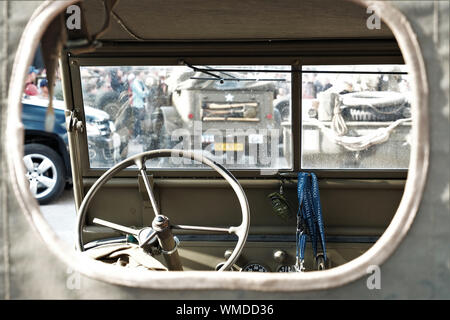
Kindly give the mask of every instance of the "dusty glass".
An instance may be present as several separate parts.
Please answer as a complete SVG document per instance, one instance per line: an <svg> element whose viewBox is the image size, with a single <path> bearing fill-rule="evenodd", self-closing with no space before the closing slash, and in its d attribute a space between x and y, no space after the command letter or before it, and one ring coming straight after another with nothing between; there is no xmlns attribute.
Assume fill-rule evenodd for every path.
<svg viewBox="0 0 450 320"><path fill-rule="evenodd" d="M410 151L411 109L411 89L405 65L332 65L328 66L302 66L302 108L301 163L303 169L406 169L409 163Z"/></svg>
<svg viewBox="0 0 450 320"><path fill-rule="evenodd" d="M292 167L290 116L291 80L290 66L242 66L179 66L85 66L80 68L84 105L99 109L107 113L113 124L110 128L114 137L109 145L89 144L90 167L95 168L103 168L108 167L132 155L145 151L160 149L174 149L193 150L200 152L226 167L233 169L288 169ZM152 159L146 164L148 168L202 168L201 164L193 163L190 159L173 158ZM98 132L87 129L88 140Z"/></svg>

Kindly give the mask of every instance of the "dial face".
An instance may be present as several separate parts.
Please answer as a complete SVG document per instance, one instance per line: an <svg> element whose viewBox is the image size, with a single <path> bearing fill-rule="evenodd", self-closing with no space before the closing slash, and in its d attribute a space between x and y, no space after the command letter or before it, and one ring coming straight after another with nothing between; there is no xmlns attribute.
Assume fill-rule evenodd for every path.
<svg viewBox="0 0 450 320"><path fill-rule="evenodd" d="M266 268L263 266L259 264L255 263L251 264L250 264L244 267L243 271L254 272L268 272Z"/></svg>
<svg viewBox="0 0 450 320"><path fill-rule="evenodd" d="M278 272L294 272L294 266L287 265L283 265L278 268Z"/></svg>

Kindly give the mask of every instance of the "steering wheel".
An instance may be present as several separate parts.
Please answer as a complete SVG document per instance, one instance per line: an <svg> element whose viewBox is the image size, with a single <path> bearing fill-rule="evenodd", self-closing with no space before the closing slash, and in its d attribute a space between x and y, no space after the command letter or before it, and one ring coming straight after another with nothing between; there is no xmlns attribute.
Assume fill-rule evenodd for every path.
<svg viewBox="0 0 450 320"><path fill-rule="evenodd" d="M219 164L199 153L188 151L172 149L162 149L144 152L134 155L115 165L103 174L92 186L84 198L79 209L77 223L76 246L79 251L84 251L84 246L82 237L87 211L93 198L102 186L119 172L132 165L136 165L142 177L155 214L152 226L145 227L141 229L136 229L123 226L96 218L92 222L108 227L124 233L131 234L137 239L140 247L141 247L157 238L161 246L164 257L168 265L168 270L183 270L177 250L177 243L172 234L172 229L213 232L229 234L234 234L239 238L231 255L218 271L222 271L230 269L241 253L249 232L250 214L247 198L241 186L238 181L229 171ZM146 172L145 162L150 159L159 157L179 157L186 158L200 162L208 166L217 172L228 182L234 191L239 201L242 215L242 220L241 225L227 228L223 228L199 226L179 225L171 224L169 218L160 213L155 198L153 191Z"/></svg>

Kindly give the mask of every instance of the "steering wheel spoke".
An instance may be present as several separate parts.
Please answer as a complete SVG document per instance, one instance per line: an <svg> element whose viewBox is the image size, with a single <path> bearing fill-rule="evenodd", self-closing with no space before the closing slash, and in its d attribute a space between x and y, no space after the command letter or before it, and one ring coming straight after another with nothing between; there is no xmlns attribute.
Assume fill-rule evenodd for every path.
<svg viewBox="0 0 450 320"><path fill-rule="evenodd" d="M139 232L140 230L123 226L118 224L113 223L102 219L97 218L93 218L93 223L110 228L112 229L126 234L130 234L136 237L140 236L139 235Z"/></svg>
<svg viewBox="0 0 450 320"><path fill-rule="evenodd" d="M155 216L157 216L160 214L158 206L156 202L156 199L154 194L153 189L149 180L146 172L145 167L140 169L140 172L142 176L146 189L152 205Z"/></svg>
<svg viewBox="0 0 450 320"><path fill-rule="evenodd" d="M93 218L93 223L113 229L122 233L133 235L138 241L140 248L147 244L153 241L157 237L157 233L154 229L150 227L146 227L139 229L130 228L101 219L97 218Z"/></svg>
<svg viewBox="0 0 450 320"><path fill-rule="evenodd" d="M233 227L228 228L208 227L201 226L181 225L171 225L172 229L179 230L197 231L210 232L225 233L229 234L234 233L233 231Z"/></svg>

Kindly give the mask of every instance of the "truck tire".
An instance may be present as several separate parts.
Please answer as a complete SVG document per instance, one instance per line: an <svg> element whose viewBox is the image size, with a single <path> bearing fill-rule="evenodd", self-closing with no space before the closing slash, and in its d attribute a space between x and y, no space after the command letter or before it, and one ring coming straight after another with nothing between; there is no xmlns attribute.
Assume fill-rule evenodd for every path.
<svg viewBox="0 0 450 320"><path fill-rule="evenodd" d="M27 171L26 176L30 183L30 190L40 204L46 204L57 199L60 196L64 189L66 180L64 164L60 155L48 146L40 144L32 143L30 144L26 144L24 148L24 160L26 171Z"/></svg>
<svg viewBox="0 0 450 320"><path fill-rule="evenodd" d="M343 95L343 105L349 107L357 107L369 105L375 108L381 108L399 106L405 103L406 100L404 95L398 92L388 91L364 91L358 92L350 93Z"/></svg>

